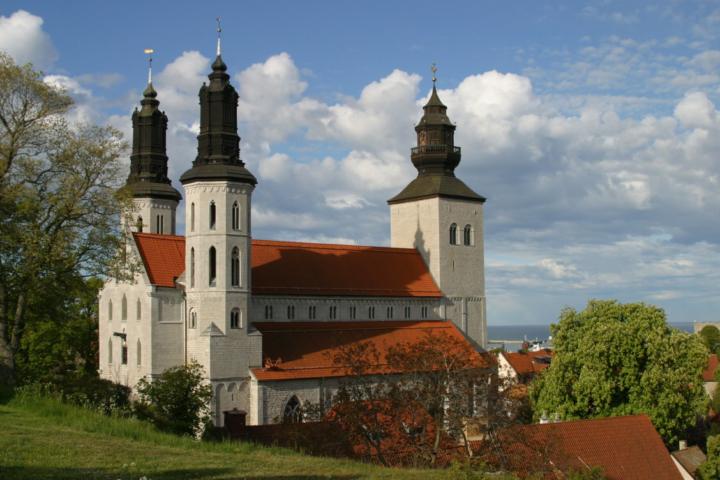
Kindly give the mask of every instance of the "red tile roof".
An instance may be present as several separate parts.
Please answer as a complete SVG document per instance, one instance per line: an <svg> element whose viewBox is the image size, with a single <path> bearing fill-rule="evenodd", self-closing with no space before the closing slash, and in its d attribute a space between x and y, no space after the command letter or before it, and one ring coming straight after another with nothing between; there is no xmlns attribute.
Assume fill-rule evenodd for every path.
<svg viewBox="0 0 720 480"><path fill-rule="evenodd" d="M550 360L555 353L550 349L543 349L538 351L529 351L525 353L519 352L502 352L502 354L518 375L526 375L538 373L544 370L550 366Z"/></svg>
<svg viewBox="0 0 720 480"><path fill-rule="evenodd" d="M647 416L643 415L617 417L520 426L513 428L511 433L502 434L504 438L503 448L509 453L514 464L512 470L519 472L526 471L533 459L566 471L573 468L583 470L592 467L601 467L608 480L682 480L681 476L662 440Z"/></svg>
<svg viewBox="0 0 720 480"><path fill-rule="evenodd" d="M703 373L703 380L706 382L713 382L717 381L715 378L715 374L719 363L718 358L716 354L710 354L708 357L708 363Z"/></svg>
<svg viewBox="0 0 720 480"><path fill-rule="evenodd" d="M414 249L324 244L254 240L252 244L252 291L256 294L337 295L346 296L389 296L438 297L442 295L432 278L420 254Z"/></svg>
<svg viewBox="0 0 720 480"><path fill-rule="evenodd" d="M446 334L468 346L478 366L485 367L493 360L475 351L462 334L451 322L439 321L363 321L359 322L256 322L252 324L262 333L263 365L273 364L272 367L251 369L257 379L263 381L304 379L347 376L353 374L347 369L334 363L334 356L341 351L343 346L367 342L371 342L381 356L379 365L367 365L368 373L399 373L390 370L384 360L384 356L390 347L403 343L419 342L429 334Z"/></svg>
<svg viewBox="0 0 720 480"><path fill-rule="evenodd" d="M253 240L252 245L252 290L253 294L284 295L382 296L401 297L442 297L442 292L438 288L419 253L414 249ZM184 237L164 235L135 233L134 236L152 284L173 288L175 279L184 272Z"/></svg>
<svg viewBox="0 0 720 480"><path fill-rule="evenodd" d="M175 281L183 272L185 268L184 262L185 256L185 238L181 236L163 235L155 234L133 233L134 239L143 261L151 284L164 287L175 287Z"/></svg>

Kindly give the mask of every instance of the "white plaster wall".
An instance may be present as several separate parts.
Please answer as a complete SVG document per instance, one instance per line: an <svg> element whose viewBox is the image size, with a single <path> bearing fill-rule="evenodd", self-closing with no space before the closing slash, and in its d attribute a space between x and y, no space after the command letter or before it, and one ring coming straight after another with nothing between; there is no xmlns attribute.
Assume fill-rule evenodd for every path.
<svg viewBox="0 0 720 480"><path fill-rule="evenodd" d="M237 385L246 381L249 376L249 368L261 365L261 336L248 331L249 318L250 276L251 221L250 217L252 185L222 181L201 181L185 185L186 213L186 265L184 279L186 290L186 307L188 320L193 310L197 316L197 328L187 328L188 358L197 360L204 367L209 380L215 389L216 396L213 401L213 411L216 421L221 421L221 411L240 405L247 405L248 389L244 387L243 400L238 400L235 393L229 393L228 388L232 382ZM232 250L236 247L240 250L240 286L232 286L230 261ZM216 248L216 280L213 286L209 282L209 256L210 246ZM232 230L232 206L236 201L240 209L240 221L238 230ZM230 329L230 314L233 309L240 310L241 328ZM210 203L215 203L216 219L215 228L210 227ZM191 265L193 249L195 262L193 270ZM194 269L194 283L191 273Z"/></svg>
<svg viewBox="0 0 720 480"><path fill-rule="evenodd" d="M133 199L133 210L130 216L132 220L129 226L132 232L137 232L137 220L140 216L143 220L143 233L156 233L174 235L176 234L176 211L178 202L167 199L139 198ZM163 217L163 231L158 231L156 218L159 216Z"/></svg>
<svg viewBox="0 0 720 480"><path fill-rule="evenodd" d="M446 316L481 347L487 347L486 307L484 269L484 250L483 207L482 203L435 197L391 205L391 243L392 247L417 248L423 257L438 286L447 297ZM469 246L463 245L463 232L465 225L472 225L472 240ZM457 245L450 245L450 227L454 222L457 226Z"/></svg>

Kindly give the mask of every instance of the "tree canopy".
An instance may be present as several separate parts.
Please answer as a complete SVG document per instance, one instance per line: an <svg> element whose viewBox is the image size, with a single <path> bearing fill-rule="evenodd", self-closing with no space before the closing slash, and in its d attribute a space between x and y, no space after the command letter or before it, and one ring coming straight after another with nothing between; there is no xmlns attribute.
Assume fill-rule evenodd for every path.
<svg viewBox="0 0 720 480"><path fill-rule="evenodd" d="M714 353L716 354L720 353L720 330L713 325L706 325L700 330L699 335L703 343L706 347L710 353Z"/></svg>
<svg viewBox="0 0 720 480"><path fill-rule="evenodd" d="M16 66L10 57L0 52L0 379L7 384L15 381L18 353L27 345L26 332L36 326L36 335L44 329L33 323L49 322L57 326L73 319L56 313L73 309L53 308L71 303L74 286L94 288L81 282L87 277L107 272L122 244L123 236L120 230L120 214L128 205L128 197L116 195L122 184L122 166L120 159L125 149L120 133L111 128L88 125L70 125L64 117L74 103L69 96L45 83L41 74L28 65Z"/></svg>
<svg viewBox="0 0 720 480"><path fill-rule="evenodd" d="M703 388L702 373L707 361L707 352L699 337L682 332L667 325L664 311L657 307L640 303L622 304L613 300L604 301L592 300L582 312L567 307L561 313L559 323L551 326L556 350L556 354L550 367L532 385L531 396L535 416L556 415L563 419L577 419L646 413L667 444L674 444L683 432L695 424L697 415L704 415L707 402Z"/></svg>

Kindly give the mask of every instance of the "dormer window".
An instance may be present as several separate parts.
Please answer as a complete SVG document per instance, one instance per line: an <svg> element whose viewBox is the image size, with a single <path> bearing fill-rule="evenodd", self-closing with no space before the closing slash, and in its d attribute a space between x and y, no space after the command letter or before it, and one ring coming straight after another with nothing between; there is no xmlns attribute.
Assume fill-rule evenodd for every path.
<svg viewBox="0 0 720 480"><path fill-rule="evenodd" d="M216 206L214 201L210 201L209 212L209 229L211 230L215 230L216 226Z"/></svg>

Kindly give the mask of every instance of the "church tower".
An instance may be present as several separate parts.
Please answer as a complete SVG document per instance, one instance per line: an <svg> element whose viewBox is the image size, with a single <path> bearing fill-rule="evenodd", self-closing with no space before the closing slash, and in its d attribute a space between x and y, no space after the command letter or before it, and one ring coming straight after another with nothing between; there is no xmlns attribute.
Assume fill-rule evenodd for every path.
<svg viewBox="0 0 720 480"><path fill-rule="evenodd" d="M455 125L448 119L446 107L439 98L433 76L433 89L429 100L423 108L425 113L416 127L417 145L411 149L411 159L419 175L397 195L389 200L391 219L391 247L416 248L422 255L436 283L445 295L445 315L482 348L487 347L486 308L484 277L483 206L485 200L454 175L461 158L461 148L454 145Z"/></svg>
<svg viewBox="0 0 720 480"><path fill-rule="evenodd" d="M129 223L131 231L174 235L176 231L176 211L181 195L171 184L168 174L168 158L166 154L166 133L168 121L166 114L159 110L159 102L149 74L148 83L144 92L140 111L136 108L132 115L133 137L130 172L126 184L133 197L134 209Z"/></svg>
<svg viewBox="0 0 720 480"><path fill-rule="evenodd" d="M186 320L188 360L195 359L203 366L215 392L213 408L217 426L222 422L221 411L233 408L246 409L248 368L260 365L260 336L247 333L251 278L251 196L257 181L240 158L239 139L237 131L238 94L232 85L220 52L219 36L217 53L208 82L200 88L200 131L198 137L197 156L192 165L180 178L185 190L186 205L185 212L185 267L184 280L187 308Z"/></svg>

